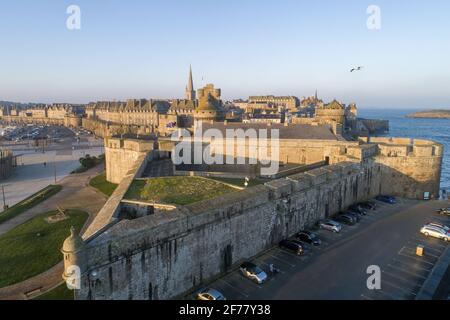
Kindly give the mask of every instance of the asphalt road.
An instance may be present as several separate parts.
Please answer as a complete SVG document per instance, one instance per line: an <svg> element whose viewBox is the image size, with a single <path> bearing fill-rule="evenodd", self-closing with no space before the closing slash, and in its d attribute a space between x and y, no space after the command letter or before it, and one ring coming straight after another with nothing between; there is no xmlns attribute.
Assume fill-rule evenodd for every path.
<svg viewBox="0 0 450 320"><path fill-rule="evenodd" d="M261 286L243 278L236 270L208 286L219 290L229 299L258 299L267 300L286 299L291 300L332 299L347 300L414 299L432 268L448 244L441 240L426 238L419 233L420 227L427 222L444 222L450 225L450 218L437 215L434 209L449 205L449 202L424 202L401 200L395 205L381 204L377 211L371 212L356 226L345 226L340 235L323 230L316 231L324 242L322 246L309 249L305 255L300 257L280 249L275 248L253 260L267 272L269 264L274 263L282 272L272 277ZM369 290L366 285L368 277L367 268L375 264L381 268L381 290ZM415 249L418 244L425 245L425 257L415 256Z"/></svg>

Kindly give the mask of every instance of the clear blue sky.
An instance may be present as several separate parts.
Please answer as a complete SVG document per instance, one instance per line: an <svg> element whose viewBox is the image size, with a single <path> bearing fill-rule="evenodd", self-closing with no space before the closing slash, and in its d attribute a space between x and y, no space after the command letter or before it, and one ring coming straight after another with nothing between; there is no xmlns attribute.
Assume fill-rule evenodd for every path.
<svg viewBox="0 0 450 320"><path fill-rule="evenodd" d="M450 107L450 0L436 0L319 0L315 1L287 0L66 0L1 0L0 5L0 100L54 102L88 102L100 99L151 98L182 97L187 80L189 64L193 66L195 87L210 81L221 88L225 99L242 98L259 94L295 95L312 95L317 87L320 96L327 100L336 98L346 102L354 101L363 107ZM81 7L82 28L78 31L69 31L66 27L66 9L72 3ZM367 15L366 10L371 3L381 7L382 29L378 31L368 30L366 26ZM349 69L354 65L365 65L363 72L350 74Z"/></svg>

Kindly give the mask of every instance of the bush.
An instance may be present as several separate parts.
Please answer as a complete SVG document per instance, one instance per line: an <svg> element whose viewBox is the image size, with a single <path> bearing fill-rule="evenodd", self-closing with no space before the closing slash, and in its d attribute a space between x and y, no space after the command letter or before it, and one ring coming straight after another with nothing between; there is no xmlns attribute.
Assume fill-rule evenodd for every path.
<svg viewBox="0 0 450 320"><path fill-rule="evenodd" d="M77 173L81 173L87 171L87 170L96 166L99 164L104 163L105 159L105 158L104 154L102 154L97 157L86 154L86 156L79 159L79 161L81 165L81 167L71 172L72 174Z"/></svg>

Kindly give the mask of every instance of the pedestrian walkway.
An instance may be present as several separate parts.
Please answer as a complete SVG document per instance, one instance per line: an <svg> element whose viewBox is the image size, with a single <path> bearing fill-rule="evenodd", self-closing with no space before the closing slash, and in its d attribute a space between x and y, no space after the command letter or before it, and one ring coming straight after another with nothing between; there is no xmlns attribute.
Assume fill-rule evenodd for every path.
<svg viewBox="0 0 450 320"><path fill-rule="evenodd" d="M64 187L59 193L16 217L0 225L0 236L6 233L15 227L40 214L54 210L59 206L65 209L79 209L89 213L89 218L83 229L87 227L95 217L106 201L107 197L95 189L89 186L89 180L104 171L103 165L91 169L83 173L68 176L59 183ZM19 283L6 287L0 289L0 300L6 300L29 299L46 292L58 285L62 281L63 263L61 262L43 273Z"/></svg>
<svg viewBox="0 0 450 320"><path fill-rule="evenodd" d="M74 175L70 175L62 179L59 184L63 187L61 191L45 201L15 217L12 219L0 224L0 236L6 233L15 227L40 214L55 210L59 206L66 209L79 209L88 212L90 216L88 222L92 221L94 215L99 211L106 201L108 199L102 193L89 186L90 179L101 173L104 169L103 166L98 166L83 173Z"/></svg>

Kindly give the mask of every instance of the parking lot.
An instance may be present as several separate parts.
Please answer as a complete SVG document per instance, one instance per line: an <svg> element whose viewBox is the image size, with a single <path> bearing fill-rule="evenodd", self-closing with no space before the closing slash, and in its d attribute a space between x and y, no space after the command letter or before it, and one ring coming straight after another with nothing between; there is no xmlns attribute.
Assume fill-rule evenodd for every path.
<svg viewBox="0 0 450 320"><path fill-rule="evenodd" d="M274 248L251 260L270 276L261 286L245 278L236 270L206 286L220 291L227 299L236 300L254 299L258 300L295 299L338 299L367 300L414 299L429 274L448 244L442 240L427 238L418 232L426 222L438 222L450 224L450 217L438 215L435 211L439 208L449 206L449 202L439 201L426 202L398 199L397 204L392 205L379 202L377 210L371 211L355 226L344 226L342 231L338 234L323 230L313 230L322 240L322 244L317 247L306 246L305 255L299 256L279 248ZM366 269L373 264L381 268L381 290L369 290L366 283L369 276ZM282 271L274 276L269 274L269 264L273 264ZM424 245L425 254L422 258L415 254L417 245Z"/></svg>

